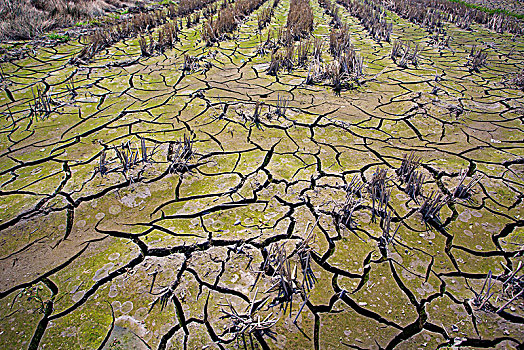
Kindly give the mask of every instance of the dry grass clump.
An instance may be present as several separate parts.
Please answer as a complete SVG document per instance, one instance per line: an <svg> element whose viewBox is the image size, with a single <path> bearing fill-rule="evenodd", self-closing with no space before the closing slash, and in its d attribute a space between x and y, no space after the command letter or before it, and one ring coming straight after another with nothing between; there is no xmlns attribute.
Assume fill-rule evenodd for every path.
<svg viewBox="0 0 524 350"><path fill-rule="evenodd" d="M413 51L411 48L411 44L409 41L395 40L392 46L391 57L394 62L399 66L403 68L408 68L409 61L414 67L418 67L418 59L419 47L418 43L413 45Z"/></svg>
<svg viewBox="0 0 524 350"><path fill-rule="evenodd" d="M521 70L510 77L508 81L509 83L509 85L513 86L523 91L524 91L524 69L521 69Z"/></svg>
<svg viewBox="0 0 524 350"><path fill-rule="evenodd" d="M179 17L183 17L194 12L202 9L215 0L180 0L179 4L178 5L177 13Z"/></svg>
<svg viewBox="0 0 524 350"><path fill-rule="evenodd" d="M186 27L189 28L201 22L200 21L201 16L200 12L196 12L198 13L194 13L193 15L189 14L185 17L186 19Z"/></svg>
<svg viewBox="0 0 524 350"><path fill-rule="evenodd" d="M113 37L114 33L108 30L105 31L100 29L95 31L92 35L87 38L88 42L75 58L72 59L72 63L78 63L87 61L91 59L97 53L101 51L112 44L114 41Z"/></svg>
<svg viewBox="0 0 524 350"><path fill-rule="evenodd" d="M472 22L479 23L490 29L501 33L506 32L514 34L524 34L524 24L516 18L502 13L492 12L492 13L469 7L463 3L446 0L381 0L386 7L412 22L419 24L426 27L431 31L436 31L443 32L442 25L442 21L449 21L464 29L469 29Z"/></svg>
<svg viewBox="0 0 524 350"><path fill-rule="evenodd" d="M156 51L163 52L167 49L172 49L176 41L179 41L178 32L179 32L178 25L174 22L170 22L165 25L158 30L158 35L155 39L151 33L149 36L149 46L146 42L146 40L142 35L139 40L139 44L141 49L142 56L150 56Z"/></svg>
<svg viewBox="0 0 524 350"><path fill-rule="evenodd" d="M392 23L388 23L385 18L384 8L377 3L370 1L346 0L337 0L342 5L349 11L351 15L357 17L365 28L376 41L384 41L389 42L392 31Z"/></svg>
<svg viewBox="0 0 524 350"><path fill-rule="evenodd" d="M157 26L166 22L166 15L162 9L147 13L140 13L133 16L124 22L110 27L100 29L94 32L87 40L87 44L82 50L72 61L73 63L84 62L89 60L97 53L109 46L122 39L135 36L149 31ZM174 26L173 28L165 28L163 35L168 36L162 40L166 40L173 35L177 37L178 27ZM143 40L141 40L141 49L143 44ZM171 30L175 32L170 34Z"/></svg>
<svg viewBox="0 0 524 350"><path fill-rule="evenodd" d="M209 47L213 43L219 41L223 38L224 34L232 32L237 26L235 18L234 6L229 6L220 10L219 11L216 19L212 18L206 22L203 23L201 35L203 39Z"/></svg>
<svg viewBox="0 0 524 350"><path fill-rule="evenodd" d="M287 47L289 46L293 46L295 41L297 41L303 38L308 38L313 29L313 12L308 0L291 0L290 5L290 9L288 14L286 26L281 26L276 34L276 44Z"/></svg>
<svg viewBox="0 0 524 350"><path fill-rule="evenodd" d="M313 29L313 21L314 17L313 12L308 0L290 0L290 7L287 19L287 29L291 35L294 40L298 40L309 37L309 36Z"/></svg>
<svg viewBox="0 0 524 350"><path fill-rule="evenodd" d="M0 40L20 40L31 39L47 31L60 27L71 25L79 21L81 21L102 15L106 11L113 11L119 8L136 6L142 2L141 0L0 0Z"/></svg>
<svg viewBox="0 0 524 350"><path fill-rule="evenodd" d="M232 33L237 27L240 21L257 9L263 4L264 0L239 0L233 4L224 2L222 8L220 9L216 18L212 18L204 23L203 24L201 34L203 39L208 46L225 38L227 33Z"/></svg>
<svg viewBox="0 0 524 350"><path fill-rule="evenodd" d="M321 38L317 37L316 37L313 42L313 48L312 55L314 60L322 61L322 53L324 49L324 42Z"/></svg>
<svg viewBox="0 0 524 350"><path fill-rule="evenodd" d="M450 36L445 34L436 33L431 35L430 35L428 39L428 44L440 50L447 49L445 48L450 49L450 42L451 38Z"/></svg>
<svg viewBox="0 0 524 350"><path fill-rule="evenodd" d="M166 159L167 158L168 165L168 173L176 173L180 175L189 171L191 167L190 162L195 155L193 148L194 141L188 136L184 134L183 139L176 142L169 142Z"/></svg>
<svg viewBox="0 0 524 350"><path fill-rule="evenodd" d="M290 29L283 26L281 26L278 30L276 34L276 41L278 45L286 46L290 45L294 42L293 37Z"/></svg>
<svg viewBox="0 0 524 350"><path fill-rule="evenodd" d="M216 3L212 3L202 10L202 17L205 18L209 18L213 16L217 13L218 9L218 7Z"/></svg>
<svg viewBox="0 0 524 350"><path fill-rule="evenodd" d="M284 54L281 63L281 67L285 69L290 73L293 69L294 64L295 60L294 59L295 47L294 45L290 45L285 48Z"/></svg>
<svg viewBox="0 0 524 350"><path fill-rule="evenodd" d="M259 31L260 31L266 27L271 21L271 19L273 16L275 8L279 5L279 0L274 0L272 6L264 9L258 14L257 15L257 19L258 27Z"/></svg>
<svg viewBox="0 0 524 350"><path fill-rule="evenodd" d="M470 71L479 72L480 68L487 65L487 53L482 49L477 49L476 46L473 46L469 54L468 59L467 66L469 67Z"/></svg>
<svg viewBox="0 0 524 350"><path fill-rule="evenodd" d="M440 193L436 193L433 190L430 195L424 201L418 211L422 214L422 218L425 223L433 225L440 228L443 224L440 217L440 212L443 207L447 205L450 201L450 197L444 195Z"/></svg>
<svg viewBox="0 0 524 350"><path fill-rule="evenodd" d="M309 40L307 41L302 41L295 44L292 41L292 44L283 48L283 53L278 51L278 47L276 45L272 53L270 64L267 70L267 74L276 76L280 70L286 69L289 73L295 68L306 67L311 56L320 57L321 53L321 40Z"/></svg>
<svg viewBox="0 0 524 350"><path fill-rule="evenodd" d="M346 49L350 47L350 33L348 24L344 24L338 29L332 29L330 33L330 53L335 57L339 57Z"/></svg>
<svg viewBox="0 0 524 350"><path fill-rule="evenodd" d="M320 40L315 40L313 44L313 59L309 66L308 74L306 80L306 84L328 84L332 86L337 94L343 89L352 88L356 82L358 85L363 75L363 58L356 52L351 44L349 28L347 24L341 24L339 28L333 28L330 33L329 52L333 57L333 61L325 64L321 62L322 48L322 44Z"/></svg>
<svg viewBox="0 0 524 350"><path fill-rule="evenodd" d="M215 58L215 52L211 52L206 55L199 56L195 56L184 54L184 62L182 67L182 71L188 74L194 73L198 71L205 72L209 70L212 66L211 59Z"/></svg>
<svg viewBox="0 0 524 350"><path fill-rule="evenodd" d="M265 55L271 52L272 53L276 52L277 49L278 51L278 45L272 37L271 30L269 29L267 33L267 38L263 41L262 37L260 35L260 44L257 48L256 51L257 55Z"/></svg>
<svg viewBox="0 0 524 350"><path fill-rule="evenodd" d="M265 28L270 22L274 11L274 7L269 7L264 9L258 14L257 15L257 19L258 29L261 30Z"/></svg>
<svg viewBox="0 0 524 350"><path fill-rule="evenodd" d="M347 89L353 87L354 83L359 83L359 81L363 76L363 61L361 56L350 46L344 50L330 63L324 64L318 60L314 60L310 63L308 73L306 80L306 84L330 84L338 94L342 89Z"/></svg>
<svg viewBox="0 0 524 350"><path fill-rule="evenodd" d="M402 17L410 21L426 28L430 33L437 32L443 32L443 22L442 13L431 7L425 3L425 0L408 2L403 0L393 0L390 2L385 3L388 8L394 11Z"/></svg>
<svg viewBox="0 0 524 350"><path fill-rule="evenodd" d="M332 17L331 23L329 24L335 28L339 28L342 24L338 11L338 8L335 3L334 3L329 0L319 0L319 5L323 8L325 13Z"/></svg>
<svg viewBox="0 0 524 350"><path fill-rule="evenodd" d="M307 63L311 54L311 51L312 45L311 41L307 41L303 42L299 42L296 49L296 65L300 67L305 66L306 66Z"/></svg>
<svg viewBox="0 0 524 350"><path fill-rule="evenodd" d="M275 52L273 53L272 54L270 64L267 70L267 74L275 76L277 76L278 73L282 66L282 62L283 58L281 53L279 52Z"/></svg>
<svg viewBox="0 0 524 350"><path fill-rule="evenodd" d="M469 14L468 12L466 15L466 16L456 18L456 19L455 23L459 28L467 30L471 30L472 19Z"/></svg>

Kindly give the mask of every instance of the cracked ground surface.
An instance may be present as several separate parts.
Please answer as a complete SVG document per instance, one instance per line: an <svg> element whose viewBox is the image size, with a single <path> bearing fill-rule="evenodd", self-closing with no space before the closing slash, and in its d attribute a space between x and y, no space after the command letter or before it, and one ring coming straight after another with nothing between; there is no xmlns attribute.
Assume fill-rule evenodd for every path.
<svg viewBox="0 0 524 350"><path fill-rule="evenodd" d="M154 57L137 59L141 53L136 39L122 41L97 54L92 63L74 66L68 63L82 48L80 41L37 50L29 58L2 64L0 181L0 343L4 349L37 348L45 349L198 348L430 348L452 345L474 348L515 348L524 341L524 299L518 298L498 314L495 310L509 300L501 290L503 277L518 269L523 250L524 135L523 124L524 93L504 83L506 77L523 67L523 37L494 33L476 25L470 32L445 23L451 47L439 50L428 44L428 32L388 11L387 18L394 24L393 37L421 43L419 68L400 68L390 59L391 43L375 43L357 20L340 7L341 19L350 26L352 44L364 59L366 80L360 87L335 95L330 86L304 85L307 69L267 76L269 56L257 56L256 14L272 4L266 3L240 26L234 37L206 49L200 40L199 26L183 30L177 47ZM392 231L398 230L384 255L380 249L384 220L374 220L370 193L363 191L349 228L339 224L335 214L346 196L345 188L354 176L367 185L379 169L388 169ZM268 262L277 248L284 252L295 280L302 280L298 247L306 242L310 253L310 267L316 279L308 292L296 294L290 310L281 308L275 288L277 262ZM419 207L433 191L449 196L458 184L462 169L483 176L469 200L450 201L440 211L441 226L424 223ZM424 176L423 197L411 201L395 171L410 151L422 159L419 170ZM243 314L252 303L268 296L268 302L250 316L257 321L276 320L268 330L234 338L231 309ZM183 171L169 172L169 142L176 142L189 136L195 154ZM137 153L144 142L150 161L135 163L124 175L115 148L126 142ZM52 95L52 112L44 118L29 117L37 87ZM182 72L183 54L206 55L213 66L205 72ZM314 35L329 43L330 17L312 0L315 21ZM468 53L474 44L488 52L488 65L473 73L466 66ZM473 304L491 270L495 283L489 309ZM290 1L282 0L265 34L285 24ZM284 117L270 113L282 97L289 101ZM99 159L105 154L107 170L100 174ZM259 121L251 121L259 100Z"/></svg>

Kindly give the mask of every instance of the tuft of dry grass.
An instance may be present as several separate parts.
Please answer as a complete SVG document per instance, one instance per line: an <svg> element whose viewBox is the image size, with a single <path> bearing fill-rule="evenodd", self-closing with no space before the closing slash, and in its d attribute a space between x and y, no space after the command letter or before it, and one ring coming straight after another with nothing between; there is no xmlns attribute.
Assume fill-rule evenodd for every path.
<svg viewBox="0 0 524 350"><path fill-rule="evenodd" d="M258 14L257 15L257 21L259 32L263 29L270 23L272 15L273 15L274 9L273 7L267 7L269 8L265 8Z"/></svg>
<svg viewBox="0 0 524 350"><path fill-rule="evenodd" d="M330 23L330 25L331 25L335 28L339 28L342 24L338 11L338 8L335 3L330 1L331 0L319 0L319 2L320 6L324 8L324 12L333 18L332 19Z"/></svg>
<svg viewBox="0 0 524 350"><path fill-rule="evenodd" d="M339 57L343 51L350 47L350 33L348 24L343 24L339 29L335 29L331 30L330 35L330 52L334 57Z"/></svg>
<svg viewBox="0 0 524 350"><path fill-rule="evenodd" d="M382 4L402 17L427 28L431 32L445 33L442 24L444 20L454 23L461 28L465 29L469 29L472 22L479 23L492 30L501 33L506 32L519 35L524 33L524 26L522 22L515 17L502 13L481 11L481 9L472 8L461 2L445 0L381 0Z"/></svg>
<svg viewBox="0 0 524 350"><path fill-rule="evenodd" d="M322 39L318 37L314 39L313 46L313 50L312 55L314 60L318 60L319 62L322 58L323 46L324 43Z"/></svg>
<svg viewBox="0 0 524 350"><path fill-rule="evenodd" d="M351 15L357 17L361 23L375 40L380 42L381 40L389 42L393 27L392 28L392 23L386 21L385 17L384 8L377 2L350 0L337 0L342 5L349 11Z"/></svg>
<svg viewBox="0 0 524 350"><path fill-rule="evenodd" d="M408 68L409 61L414 67L418 67L419 47L418 43L413 45L413 50L411 47L411 42L399 40L398 39L393 43L390 56L395 63L399 66L403 68Z"/></svg>
<svg viewBox="0 0 524 350"><path fill-rule="evenodd" d="M467 66L469 67L470 71L479 72L480 68L486 66L487 64L487 58L488 56L486 52L482 49L477 49L476 46L473 46L469 54L468 59Z"/></svg>
<svg viewBox="0 0 524 350"><path fill-rule="evenodd" d="M148 48L145 42L145 38L139 39L140 48L143 56L150 56L154 50L163 51L165 48L172 47L174 41L178 41L178 36L179 28L177 22L167 22L167 18L166 13L162 10L157 10L147 13L139 13L122 23L117 24L111 27L101 28L95 31L87 40L86 46L82 50L72 61L72 63L83 62L90 60L94 55L109 46L122 39L137 36L150 31L154 28L165 23L165 26L159 30L159 37L156 43L150 34L150 43Z"/></svg>
<svg viewBox="0 0 524 350"><path fill-rule="evenodd" d="M214 43L219 41L226 37L228 33L232 33L237 27L240 21L257 9L263 4L264 0L238 0L233 5L225 1L218 12L217 17L209 20L203 23L201 33L202 38L206 43L206 45L210 46Z"/></svg>
<svg viewBox="0 0 524 350"><path fill-rule="evenodd" d="M516 73L511 77L509 81L511 85L512 85L523 91L524 91L524 69L521 69L520 71Z"/></svg>
<svg viewBox="0 0 524 350"><path fill-rule="evenodd" d="M178 16L183 17L194 12L202 9L215 0L180 0L177 11Z"/></svg>
<svg viewBox="0 0 524 350"><path fill-rule="evenodd" d="M266 72L270 75L277 76L278 72L282 66L283 59L282 55L278 52L274 52L271 57L271 61L269 66Z"/></svg>
<svg viewBox="0 0 524 350"><path fill-rule="evenodd" d="M287 29L290 33L293 40L298 40L309 37L309 36L313 29L313 24L314 16L310 5L309 0L290 0L290 7L287 19ZM288 45L291 43L287 43Z"/></svg>
<svg viewBox="0 0 524 350"><path fill-rule="evenodd" d="M347 89L353 87L355 81L358 85L359 84L364 74L363 58L356 52L351 45L341 52L339 56L334 56L334 60L328 64L324 64L315 58L309 65L308 74L305 83L308 84L328 83L333 87L336 93L338 93L343 89Z"/></svg>
<svg viewBox="0 0 524 350"><path fill-rule="evenodd" d="M101 15L108 11L115 11L120 8L134 7L140 5L145 0L0 0L0 40L23 40L32 39L47 31L57 28L72 25L80 21L88 20Z"/></svg>
<svg viewBox="0 0 524 350"><path fill-rule="evenodd" d="M173 48L175 42L179 41L178 33L179 31L176 22L169 22L159 29L157 38L154 38L150 32L149 37L149 45L144 36L140 36L139 41L142 56L147 57L153 55L154 51L163 52L167 49Z"/></svg>

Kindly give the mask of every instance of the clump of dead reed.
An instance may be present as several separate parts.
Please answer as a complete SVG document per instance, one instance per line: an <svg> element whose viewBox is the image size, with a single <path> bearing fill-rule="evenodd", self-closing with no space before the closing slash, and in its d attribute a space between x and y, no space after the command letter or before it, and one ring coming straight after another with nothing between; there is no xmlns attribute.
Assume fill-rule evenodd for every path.
<svg viewBox="0 0 524 350"><path fill-rule="evenodd" d="M418 67L418 62L419 46L417 42L417 44L413 44L413 48L411 48L411 42L399 40L395 40L392 46L391 54L390 56L395 63L400 67L404 68L408 68L410 62L414 67Z"/></svg>
<svg viewBox="0 0 524 350"><path fill-rule="evenodd" d="M196 12L198 13L194 13L193 15L189 14L186 16L186 28L191 28L192 26L200 23L200 19L201 15L200 12Z"/></svg>
<svg viewBox="0 0 524 350"><path fill-rule="evenodd" d="M170 49L174 47L175 42L180 41L178 36L179 30L176 22L169 22L163 26L159 29L156 38L150 32L149 37L149 44L143 35L139 39L139 44L141 51L142 56L151 56L156 51L160 52L164 52L166 49Z"/></svg>
<svg viewBox="0 0 524 350"><path fill-rule="evenodd" d="M272 33L270 28L267 33L267 37L263 42L261 36L260 39L261 43L259 45L256 50L257 55L265 55L269 53L275 53L279 46L278 45L272 37Z"/></svg>
<svg viewBox="0 0 524 350"><path fill-rule="evenodd" d="M282 66L283 58L280 52L274 52L271 57L270 65L269 66L267 70L267 74L275 76L277 76L279 71L280 70Z"/></svg>
<svg viewBox="0 0 524 350"><path fill-rule="evenodd" d="M387 169L382 169L378 168L376 172L372 176L371 180L367 185L367 192L371 195L372 203L372 221L374 221L377 216L385 219L388 204L390 199L391 193L391 189L388 189L388 183L390 180Z"/></svg>
<svg viewBox="0 0 524 350"><path fill-rule="evenodd" d="M311 49L312 45L311 41L307 40L309 41L302 41L298 43L296 50L296 66L301 67L305 67L311 54Z"/></svg>
<svg viewBox="0 0 524 350"><path fill-rule="evenodd" d="M104 145L104 149L100 152L98 164L95 169L95 173L99 173L103 176L112 172L121 172L127 179L129 171L141 163L144 165L154 163L153 157L156 152L158 146L147 146L144 138L139 136L139 146L133 147L130 140L122 142L120 146L116 145L109 147ZM114 156L108 159L108 155L111 150L114 152ZM117 166L110 167L113 163L117 163Z"/></svg>
<svg viewBox="0 0 524 350"><path fill-rule="evenodd" d="M425 178L423 174L417 171L418 166L419 167L421 159L415 156L413 152L408 155L410 156L404 155L401 165L396 171L396 172L400 179L401 183L405 183L405 187L404 190L410 197L413 200L418 204L419 203L418 198L423 195L423 188L422 188Z"/></svg>
<svg viewBox="0 0 524 350"><path fill-rule="evenodd" d="M313 25L314 17L312 9L309 0L290 0L290 8L288 14L286 27L290 34L293 40L298 40L309 37L309 36L313 29Z"/></svg>
<svg viewBox="0 0 524 350"><path fill-rule="evenodd" d="M230 334L232 337L231 341L236 340L238 344L241 340L244 345L244 349L248 349L246 338L248 338L252 348L254 348L253 334L256 338L266 334L272 335L273 333L270 329L279 321L278 317L273 317L273 313L269 313L266 317L261 317L260 313L261 309L268 303L269 295L259 300L256 299L258 292L258 287L253 299L245 312L237 311L227 298L227 304L218 304L224 308L219 309L222 314L221 319L228 320L230 323L225 330L224 335Z"/></svg>
<svg viewBox="0 0 524 350"><path fill-rule="evenodd" d="M447 49L445 48L450 49L450 44L451 36L444 34L437 33L430 35L428 41L429 45L434 47L440 50Z"/></svg>
<svg viewBox="0 0 524 350"><path fill-rule="evenodd" d="M441 227L442 223L440 217L440 211L443 207L449 203L450 198L440 193L436 193L436 195L434 190L427 199L425 199L422 205L419 209L419 211L422 215L422 218L425 223L431 224L437 227Z"/></svg>
<svg viewBox="0 0 524 350"><path fill-rule="evenodd" d="M354 228L356 224L353 219L353 214L364 202L362 198L362 190L364 186L363 182L359 180L357 176L354 176L346 187L345 190L346 193L344 202L343 203L338 211L334 212L334 216L337 224L342 225L350 229Z"/></svg>
<svg viewBox="0 0 524 350"><path fill-rule="evenodd" d="M288 46L294 43L294 38L290 29L283 26L281 26L276 33L276 41L278 45L283 46Z"/></svg>
<svg viewBox="0 0 524 350"><path fill-rule="evenodd" d="M212 67L210 62L205 60L206 56L194 56L186 54L184 54L184 60L182 68L182 71L189 74L193 73L201 69L206 70L207 70Z"/></svg>
<svg viewBox="0 0 524 350"><path fill-rule="evenodd" d="M506 32L518 35L524 33L524 25L516 18L503 13L494 12L490 13L479 9L470 8L466 4L459 2L444 0L382 0L382 3L389 9L395 12L407 20L425 27L431 32L435 32L444 33L443 25L443 21L451 22L464 29L470 29L472 21L478 23L494 31L501 33Z"/></svg>
<svg viewBox="0 0 524 350"><path fill-rule="evenodd" d="M359 84L360 80L363 76L363 61L361 56L350 46L337 56L332 62L325 64L318 60L314 60L309 64L308 73L306 80L306 84L313 84L326 83L332 86L337 94L343 89L347 89L353 87L353 83Z"/></svg>
<svg viewBox="0 0 524 350"><path fill-rule="evenodd" d="M117 9L141 10L145 1L139 0L130 1L126 0L92 0L88 1L84 0L2 0L0 3L0 40L21 40L32 39L45 32L58 28L70 26L76 23L102 17L106 13L113 12Z"/></svg>
<svg viewBox="0 0 524 350"><path fill-rule="evenodd" d="M335 28L339 28L342 24L338 11L338 8L335 3L330 1L331 0L319 0L319 5L323 8L325 13L332 17L330 24L332 26Z"/></svg>
<svg viewBox="0 0 524 350"><path fill-rule="evenodd" d="M313 47L312 56L313 60L321 61L322 59L323 46L324 44L323 40L320 38L318 37L314 39L313 43Z"/></svg>
<svg viewBox="0 0 524 350"><path fill-rule="evenodd" d="M348 0L337 0L342 5L349 11L351 15L357 17L365 28L376 41L385 41L389 43L393 28L392 23L386 21L384 10L380 4L370 1Z"/></svg>
<svg viewBox="0 0 524 350"><path fill-rule="evenodd" d="M212 3L202 10L202 17L205 18L210 18L218 12L218 8L217 3Z"/></svg>
<svg viewBox="0 0 524 350"><path fill-rule="evenodd" d="M72 61L74 63L84 62L90 60L96 54L106 48L123 39L142 34L151 30L157 26L166 23L166 13L162 10L157 10L147 13L139 13L122 23L117 24L113 26L97 29L92 35L88 37L87 42L83 49L77 55Z"/></svg>
<svg viewBox="0 0 524 350"><path fill-rule="evenodd" d="M274 113L277 117L284 117L289 103L289 100L285 99L285 98L280 96L280 94L278 94L277 97L277 102Z"/></svg>
<svg viewBox="0 0 524 350"><path fill-rule="evenodd" d="M204 23L203 24L201 32L202 39L206 42L206 45L210 46L214 43L227 37L227 34L232 33L237 27L241 20L257 9L263 4L264 0L239 0L233 4L224 2L224 6L219 10L216 18L212 18Z"/></svg>
<svg viewBox="0 0 524 350"><path fill-rule="evenodd" d="M513 74L507 81L508 85L513 86L519 89L524 91L524 69L521 69L520 71Z"/></svg>
<svg viewBox="0 0 524 350"><path fill-rule="evenodd" d="M170 142L168 146L167 156L166 157L169 165L168 168L168 172L182 174L190 170L190 162L195 154L193 150L193 141L188 137L184 133L183 139L176 142Z"/></svg>
<svg viewBox="0 0 524 350"><path fill-rule="evenodd" d="M514 269L509 268L504 264L502 264L506 272L502 275L494 278L490 269L486 277L479 293L472 289L475 296L472 300L472 304L478 309L488 312L501 313L515 301L524 297L524 275L517 276L524 265L520 261ZM498 294L494 302L491 302L492 298L498 291ZM499 282L499 287L494 289L496 282ZM500 302L496 307L493 303L496 303Z"/></svg>
<svg viewBox="0 0 524 350"><path fill-rule="evenodd" d="M261 12L257 14L257 24L259 31L260 31L266 27L271 21L272 15L273 17L274 7L267 7L260 11Z"/></svg>
<svg viewBox="0 0 524 350"><path fill-rule="evenodd" d="M140 152L134 150L131 146L129 141L122 143L120 147L114 146L112 147L115 152L117 157L120 162L120 166L117 169L123 173L126 178L129 171L133 166L137 165L140 161L138 157Z"/></svg>
<svg viewBox="0 0 524 350"><path fill-rule="evenodd" d="M482 49L481 48L477 49L476 46L473 46L470 51L468 58L467 65L469 67L470 71L479 72L481 67L482 67L486 66L487 62L487 53Z"/></svg>
<svg viewBox="0 0 524 350"><path fill-rule="evenodd" d="M471 200L472 196L474 192L473 187L484 177L481 175L476 175L472 177L470 181L466 183L467 174L467 170L462 170L459 175L460 177L458 185L455 188L452 194L452 199L458 199Z"/></svg>
<svg viewBox="0 0 524 350"><path fill-rule="evenodd" d="M52 106L54 104L52 99L48 91L38 85L36 88L36 95L33 89L31 90L33 97L33 103L29 102L29 107L31 115L29 116L32 118L39 118L42 120L46 119L54 110Z"/></svg>
<svg viewBox="0 0 524 350"><path fill-rule="evenodd" d="M342 53L346 51L351 46L349 26L345 24L338 29L332 29L330 33L330 45L329 50L331 54L335 57L340 57Z"/></svg>
<svg viewBox="0 0 524 350"><path fill-rule="evenodd" d="M312 49L314 44L309 40L307 41L301 41L296 44L292 44L285 47L280 51L276 48L274 49L269 66L267 70L267 74L276 76L280 70L286 69L289 73L295 68L306 67L309 60L313 52Z"/></svg>
<svg viewBox="0 0 524 350"><path fill-rule="evenodd" d="M209 4L215 1L216 0L180 0L178 4L177 13L178 17L184 17L194 12L202 9L208 5Z"/></svg>

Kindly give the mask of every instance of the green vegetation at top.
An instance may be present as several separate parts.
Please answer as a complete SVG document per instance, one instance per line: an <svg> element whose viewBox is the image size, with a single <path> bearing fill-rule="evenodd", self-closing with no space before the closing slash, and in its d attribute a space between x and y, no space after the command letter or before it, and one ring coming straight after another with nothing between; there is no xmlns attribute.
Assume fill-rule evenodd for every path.
<svg viewBox="0 0 524 350"><path fill-rule="evenodd" d="M52 33L48 33L47 36L49 39L56 40L60 42L66 42L70 40L70 39L69 35L65 34Z"/></svg>
<svg viewBox="0 0 524 350"><path fill-rule="evenodd" d="M524 19L524 15L512 12L505 9L497 8L489 8L482 6L470 3L463 0L449 0L447 1L458 3L463 5L469 8L476 9L487 13L494 14L499 14L499 13L515 17L519 19Z"/></svg>

